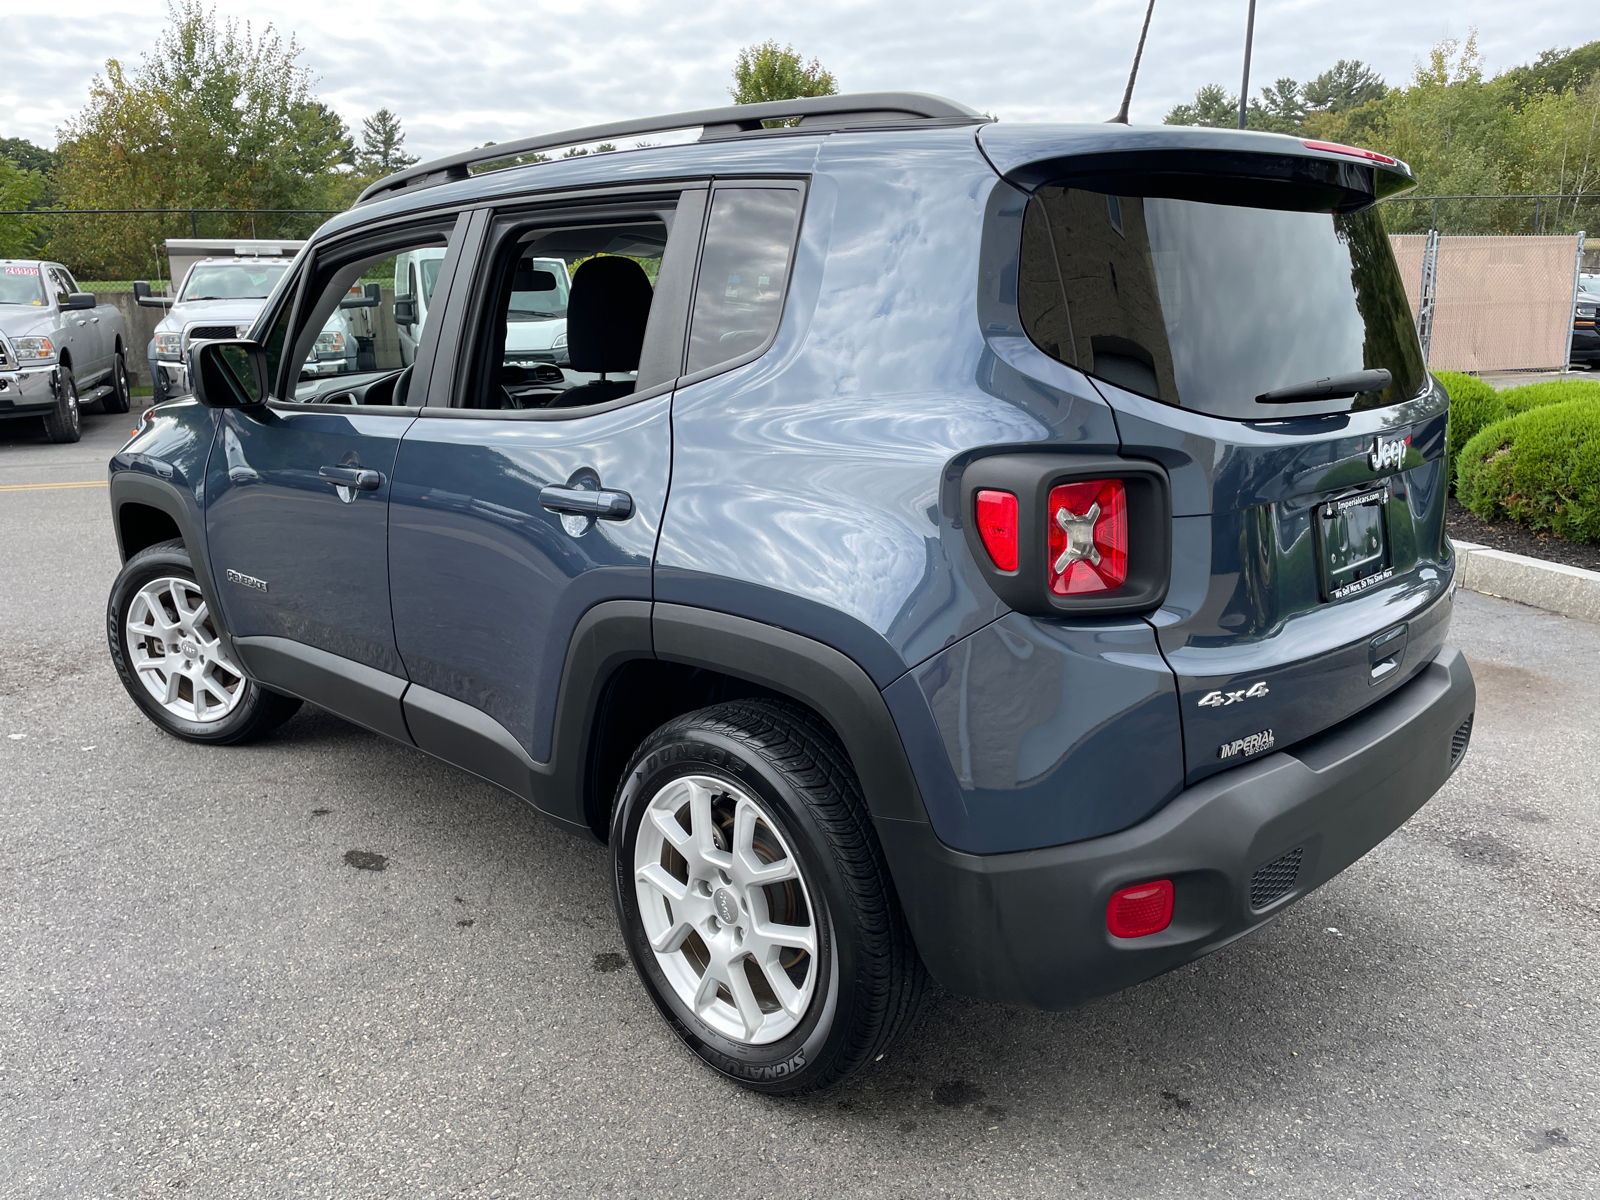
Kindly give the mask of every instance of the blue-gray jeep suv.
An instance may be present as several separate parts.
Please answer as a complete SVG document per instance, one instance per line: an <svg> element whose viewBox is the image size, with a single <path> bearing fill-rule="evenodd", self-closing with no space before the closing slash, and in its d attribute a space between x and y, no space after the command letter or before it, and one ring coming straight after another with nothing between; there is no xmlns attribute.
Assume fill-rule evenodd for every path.
<svg viewBox="0 0 1600 1200"><path fill-rule="evenodd" d="M1130 986L1246 935L1353 862L1399 826L1441 786L1465 753L1476 698L1465 660L1446 643L1455 562L1444 532L1446 394L1427 374L1376 201L1415 182L1404 163L1366 151L1269 134L1204 129L1001 125L937 97L886 94L776 102L575 130L421 164L375 185L301 250L246 339L200 343L189 356L196 395L157 407L112 462L110 498L124 563L108 604L109 649L130 695L159 726L189 740L229 745L265 733L306 700L501 785L568 830L610 844L619 921L639 977L672 1028L708 1064L752 1089L789 1094L833 1083L878 1057L912 1018L928 978L960 994L1059 1009ZM372 369L325 380L304 375L326 319L356 284L379 288ZM524 362L509 326L561 290L552 261L566 264L567 364ZM697 127L699 141L542 161L544 150ZM429 304L394 288L402 255L439 259Z"/></svg>

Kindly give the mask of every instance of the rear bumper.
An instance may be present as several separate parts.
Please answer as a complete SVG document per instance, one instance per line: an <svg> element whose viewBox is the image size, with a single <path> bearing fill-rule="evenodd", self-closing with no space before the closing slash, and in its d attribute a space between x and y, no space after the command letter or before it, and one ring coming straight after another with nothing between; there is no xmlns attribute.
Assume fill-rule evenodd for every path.
<svg viewBox="0 0 1600 1200"><path fill-rule="evenodd" d="M1057 1010L1112 993L1182 965L1253 930L1347 867L1400 826L1440 788L1460 760L1452 741L1475 711L1475 687L1465 659L1447 645L1413 680L1370 708L1312 739L1203 781L1184 791L1147 821L1111 836L1040 850L981 856L952 851L923 823L882 819L876 824L919 950L931 973L948 991ZM1121 887L1163 877L1175 882L1173 925L1157 935L1126 941L1109 936L1103 917L1111 894ZM1290 890L1261 908L1251 907L1251 884L1258 870L1300 850L1299 869Z"/></svg>

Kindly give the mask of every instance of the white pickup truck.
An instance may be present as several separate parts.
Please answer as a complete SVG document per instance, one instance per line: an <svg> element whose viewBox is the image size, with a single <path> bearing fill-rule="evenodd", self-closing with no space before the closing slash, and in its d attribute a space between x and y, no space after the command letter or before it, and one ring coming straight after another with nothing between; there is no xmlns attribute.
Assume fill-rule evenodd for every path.
<svg viewBox="0 0 1600 1200"><path fill-rule="evenodd" d="M81 405L98 401L106 413L128 412L131 391L126 366L126 334L121 313L111 304L98 304L94 294L83 292L65 266L49 261L0 259L0 419L42 416L47 436L54 442L77 442L81 435Z"/></svg>

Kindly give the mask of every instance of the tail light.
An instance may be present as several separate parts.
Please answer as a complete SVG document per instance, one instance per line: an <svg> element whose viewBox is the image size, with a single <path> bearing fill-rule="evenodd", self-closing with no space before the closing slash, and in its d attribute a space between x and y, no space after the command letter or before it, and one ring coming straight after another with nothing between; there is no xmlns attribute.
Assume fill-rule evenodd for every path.
<svg viewBox="0 0 1600 1200"><path fill-rule="evenodd" d="M1041 616L1081 612L1132 612L1157 607L1165 596L1170 562L1170 503L1166 475L1157 464L1100 456L1030 453L993 455L970 462L962 476L963 507L971 550L988 584L1015 611Z"/></svg>
<svg viewBox="0 0 1600 1200"><path fill-rule="evenodd" d="M1048 583L1052 593L1063 596L1113 590L1125 584L1128 573L1128 530L1126 488L1122 480L1112 479L1060 484L1049 491Z"/></svg>
<svg viewBox="0 0 1600 1200"><path fill-rule="evenodd" d="M1007 572L1016 571L1018 560L1017 496L1009 492L985 489L978 492L976 499L976 521L983 544L996 568Z"/></svg>
<svg viewBox="0 0 1600 1200"><path fill-rule="evenodd" d="M1112 895L1107 907L1106 918L1107 929L1115 937L1127 939L1145 937L1162 931L1170 926L1174 908L1174 889L1171 881L1163 879L1121 889Z"/></svg>
<svg viewBox="0 0 1600 1200"><path fill-rule="evenodd" d="M1344 144L1317 140L1303 140L1302 144L1310 149L1353 156L1392 166L1398 165L1395 158L1376 152Z"/></svg>

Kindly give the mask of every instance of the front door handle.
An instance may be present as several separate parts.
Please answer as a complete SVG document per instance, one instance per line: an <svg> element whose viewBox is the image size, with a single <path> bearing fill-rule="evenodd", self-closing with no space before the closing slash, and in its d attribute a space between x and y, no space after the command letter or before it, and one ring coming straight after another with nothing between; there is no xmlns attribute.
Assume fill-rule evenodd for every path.
<svg viewBox="0 0 1600 1200"><path fill-rule="evenodd" d="M565 486L553 485L542 488L539 501L545 509L558 513L586 516L609 520L625 520L633 514L633 502L629 493L613 490L592 490Z"/></svg>
<svg viewBox="0 0 1600 1200"><path fill-rule="evenodd" d="M319 469L319 479L364 491L376 491L381 485L381 473L375 470L350 466L324 466Z"/></svg>

